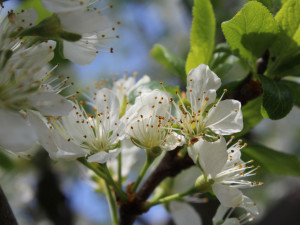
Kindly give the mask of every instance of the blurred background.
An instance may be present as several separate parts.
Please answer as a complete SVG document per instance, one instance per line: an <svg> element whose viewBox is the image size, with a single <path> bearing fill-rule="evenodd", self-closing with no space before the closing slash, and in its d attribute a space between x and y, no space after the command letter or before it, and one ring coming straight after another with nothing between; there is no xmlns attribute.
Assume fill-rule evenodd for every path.
<svg viewBox="0 0 300 225"><path fill-rule="evenodd" d="M162 44L174 53L185 59L189 49L189 35L192 19L191 12L193 0L113 0L98 2L94 5L101 9L112 3L114 7L103 11L110 19L112 23L121 22L116 31L121 38L108 41L105 45L114 48L114 53L100 53L91 65L81 66L56 58L55 63L60 62L61 66L56 69L55 73L70 76L77 89L93 85L93 82L103 79L111 79L111 74L130 75L137 71L139 77L147 74L154 80L163 81L170 84L184 87L180 80L152 59L149 53L155 43ZM85 170L76 162L68 162L64 161L56 162L50 161L48 155L37 147L31 151L32 161L10 155L4 151L0 151L0 182L18 221L22 225L79 225L110 224L109 209L104 195L95 192L94 187ZM262 174L255 178L265 183L264 187L258 187L245 192L255 200L261 213L252 224L260 225L277 224L284 224L295 225L300 224L300 183L299 178ZM278 121L273 121L265 119L246 136L248 140L254 140L276 150L297 154L300 158L300 114L298 108L294 108L286 118ZM245 3L245 1L231 0L212 0L217 22L216 44L224 41L220 26L222 22L231 19ZM137 220L136 225L173 224L171 218L163 206L156 206ZM27 0L21 1L11 0L4 3L5 8L1 12L1 17L11 8L18 10L33 7L42 14L41 5L38 0ZM216 201L212 200L205 204L192 204L201 213L203 224L207 225L211 224L210 218L214 215L217 205ZM231 60L236 62L232 68L221 73L223 81L227 81L226 73L232 78L238 79L245 76L248 72L236 58L232 56ZM143 158L134 166L133 177L143 164Z"/></svg>

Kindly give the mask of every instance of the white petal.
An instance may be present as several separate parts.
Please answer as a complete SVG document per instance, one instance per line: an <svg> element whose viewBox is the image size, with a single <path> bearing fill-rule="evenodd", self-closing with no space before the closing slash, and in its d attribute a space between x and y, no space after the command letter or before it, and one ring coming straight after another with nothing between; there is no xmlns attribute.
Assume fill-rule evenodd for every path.
<svg viewBox="0 0 300 225"><path fill-rule="evenodd" d="M176 225L201 225L202 223L200 216L195 210L193 207L186 203L183 203L175 201L170 203L170 212L173 218Z"/></svg>
<svg viewBox="0 0 300 225"><path fill-rule="evenodd" d="M15 23L19 26L25 28L35 25L36 19L37 21L38 16L37 12L32 8L25 10L16 15L15 19Z"/></svg>
<svg viewBox="0 0 300 225"><path fill-rule="evenodd" d="M160 145L161 149L167 151L174 150L177 146L181 146L185 143L185 139L184 136L180 135L175 132L172 132L166 136L166 142L164 142Z"/></svg>
<svg viewBox="0 0 300 225"><path fill-rule="evenodd" d="M80 157L81 157L81 156L75 153L66 152L60 149L58 149L58 151L54 153L49 154L50 158L54 160L62 160L60 159L69 160L75 160Z"/></svg>
<svg viewBox="0 0 300 225"><path fill-rule="evenodd" d="M182 171L180 174L175 177L174 181L173 192L175 193L179 193L187 190L187 187L192 187L197 179L201 173L199 168L195 166L194 166Z"/></svg>
<svg viewBox="0 0 300 225"><path fill-rule="evenodd" d="M213 224L215 225L219 223L217 222L223 221L223 219L226 214L230 208L228 207L226 207L221 204L220 206L219 204L219 206L214 217L213 218Z"/></svg>
<svg viewBox="0 0 300 225"><path fill-rule="evenodd" d="M212 71L211 71L207 65L201 64L196 68L191 70L188 75L187 78L187 97L190 101L192 106L192 109L196 111L200 110L205 99L207 96L209 99L207 105L215 101L216 95L216 91L221 85L221 81L219 77ZM200 101L197 99L200 98Z"/></svg>
<svg viewBox="0 0 300 225"><path fill-rule="evenodd" d="M258 215L259 213L258 209L255 203L248 197L244 195L243 194L243 198L242 203L240 207L243 207L244 208L253 215Z"/></svg>
<svg viewBox="0 0 300 225"><path fill-rule="evenodd" d="M28 150L30 148L35 144L36 144L37 138L33 127L29 125L29 124L19 113L11 111L5 110L0 110L0 146L6 149L11 150L17 152Z"/></svg>
<svg viewBox="0 0 300 225"><path fill-rule="evenodd" d="M217 183L214 183L212 187L212 188L214 192L221 204L227 207L237 207L241 205L243 199L243 195L241 191L239 189L225 185Z"/></svg>
<svg viewBox="0 0 300 225"><path fill-rule="evenodd" d="M113 122L110 123L114 123L118 121L119 120L120 104L118 99L116 95L110 90L106 88L104 88L97 92L96 99L96 107L98 111L98 113L103 113L103 115L106 119L109 115L109 120Z"/></svg>
<svg viewBox="0 0 300 225"><path fill-rule="evenodd" d="M145 75L140 79L139 80L135 85L129 87L129 89L126 94L128 95L130 92L139 86L143 84L147 83L151 81L150 77L146 75Z"/></svg>
<svg viewBox="0 0 300 225"><path fill-rule="evenodd" d="M213 178L221 171L225 164L228 158L226 143L225 139L222 136L220 139L215 142L208 142L202 139L201 139L191 147L188 148L188 152L191 158L196 162L198 156L199 163L207 176L209 175Z"/></svg>
<svg viewBox="0 0 300 225"><path fill-rule="evenodd" d="M70 141L69 141L63 136L61 134L57 129L53 130L53 136L59 150L60 150L66 153L66 155L70 154L74 155L74 158L78 158L83 156L88 153L87 152L87 151L81 148L77 145Z"/></svg>
<svg viewBox="0 0 300 225"><path fill-rule="evenodd" d="M52 133L47 126L45 122L46 122L38 112L30 111L29 113L28 111L28 116L31 123L32 123L36 130L39 140L40 143L49 154L50 158L54 160L64 159L69 160L73 160L84 155L78 154L78 152L70 152L64 151L57 146L55 142L60 143L61 143L61 137L57 138L53 137ZM70 148L74 148L78 150L77 146L74 147L74 144L70 144ZM60 134L56 134L59 135L60 137ZM60 147L62 147L60 144Z"/></svg>
<svg viewBox="0 0 300 225"><path fill-rule="evenodd" d="M167 112L171 111L170 110L170 106L168 97L165 93L157 89L150 92L140 94L142 95L138 97L137 97L133 106L128 110L123 118L130 118L124 123L129 123L133 120L140 119L141 114L142 116L146 118L152 116L158 115L159 116L163 116L166 118L170 116Z"/></svg>
<svg viewBox="0 0 300 225"><path fill-rule="evenodd" d="M125 137L125 124L121 121L117 121L117 123L113 124L112 123L111 131L113 131L110 137L111 143L111 144L115 144L124 139Z"/></svg>
<svg viewBox="0 0 300 225"><path fill-rule="evenodd" d="M54 50L56 46L56 42L52 41L53 40L49 40L46 42L48 43L44 42L41 43L25 49L22 49L18 51L14 54L12 56L7 63L6 67L10 70L15 70L17 69L26 70L29 75L30 79L32 79L32 74L38 72L36 71L40 71L43 67L47 65L50 60L54 57ZM30 80L31 83L33 81L31 80Z"/></svg>
<svg viewBox="0 0 300 225"><path fill-rule="evenodd" d="M206 125L210 128L215 132L222 135L228 135L239 132L242 130L243 126L243 120L240 102L235 100L224 100L217 104L217 106L212 108L209 112L207 116L207 121Z"/></svg>
<svg viewBox="0 0 300 225"><path fill-rule="evenodd" d="M77 64L82 65L87 65L91 63L95 58L97 54L96 51L94 44L88 42L88 43L81 39L80 41L74 42L63 41L63 51L64 57Z"/></svg>
<svg viewBox="0 0 300 225"><path fill-rule="evenodd" d="M28 111L27 114L29 120L35 129L36 133L38 137L39 142L43 147L50 155L55 154L58 150L56 145L53 139L52 134L52 133L48 127L47 127L45 118L43 118L40 114L40 113L33 111Z"/></svg>
<svg viewBox="0 0 300 225"><path fill-rule="evenodd" d="M122 106L125 96L128 96L129 92L128 90L132 88L135 84L135 78L133 77L125 77L127 78L118 79L115 83L114 81L112 90L118 97L120 103Z"/></svg>
<svg viewBox="0 0 300 225"><path fill-rule="evenodd" d="M238 219L236 218L229 218L225 220L222 224L223 225L241 225Z"/></svg>
<svg viewBox="0 0 300 225"><path fill-rule="evenodd" d="M72 11L81 9L85 9L90 3L90 0L42 0L42 3L45 8L49 11L51 12L58 13Z"/></svg>
<svg viewBox="0 0 300 225"><path fill-rule="evenodd" d="M85 122L87 121L86 120L84 116L85 115L82 111L79 105L72 103L73 107L71 111L67 116L63 116L61 119L66 132L69 135L74 139L80 141L78 142L83 142L88 141L84 138L85 134L88 137L94 137L94 131L90 128L91 125L95 126L94 123L90 124ZM84 123L82 123L82 120L84 120Z"/></svg>
<svg viewBox="0 0 300 225"><path fill-rule="evenodd" d="M68 113L72 110L72 106L71 102L66 99L62 96L58 94L52 92L48 92L42 91L31 95L28 98L31 104L43 114L45 115L52 116L61 116L68 115Z"/></svg>
<svg viewBox="0 0 300 225"><path fill-rule="evenodd" d="M116 149L114 150L110 150L108 153L104 151L102 151L93 155L88 157L88 161L91 162L106 163L106 162L116 158L119 153L120 153L120 149Z"/></svg>
<svg viewBox="0 0 300 225"><path fill-rule="evenodd" d="M78 11L74 11L65 13L59 13L58 16L59 17L62 28L67 31L70 32L78 34L93 33L98 33L99 31L103 31L108 28L110 28L110 24L108 20L104 15L92 10L89 11L85 10L76 10Z"/></svg>

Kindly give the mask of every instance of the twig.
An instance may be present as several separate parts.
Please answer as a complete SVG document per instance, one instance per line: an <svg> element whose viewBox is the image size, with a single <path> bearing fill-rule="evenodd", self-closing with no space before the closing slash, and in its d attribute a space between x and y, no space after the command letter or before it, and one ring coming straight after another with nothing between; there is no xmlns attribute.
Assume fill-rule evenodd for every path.
<svg viewBox="0 0 300 225"><path fill-rule="evenodd" d="M130 185L127 189L127 193L129 197L127 203L121 203L120 212L120 220L119 225L131 225L135 220L137 216L141 214L146 212L144 208L144 204L145 202L154 190L165 178L170 177L174 177L180 173L181 171L190 167L194 164L191 158L187 154L182 159L178 154L182 147L178 147L173 150L166 153L166 154L158 166L148 178L135 196L134 193L130 193L131 189Z"/></svg>

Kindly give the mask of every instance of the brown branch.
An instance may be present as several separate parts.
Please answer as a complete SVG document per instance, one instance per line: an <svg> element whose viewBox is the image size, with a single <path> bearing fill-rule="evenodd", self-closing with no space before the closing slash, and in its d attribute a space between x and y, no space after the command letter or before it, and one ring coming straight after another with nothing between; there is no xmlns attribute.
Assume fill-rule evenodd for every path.
<svg viewBox="0 0 300 225"><path fill-rule="evenodd" d="M194 164L191 158L186 153L185 157L181 158L178 154L182 147L178 147L173 150L166 153L166 154L158 166L148 178L137 193L135 196L134 193L130 193L131 186L128 186L127 191L128 196L131 196L127 203L121 203L120 212L120 220L119 225L132 225L138 215L145 213L143 206L145 202L154 190L165 178L170 177L174 177L180 173L181 171L190 167Z"/></svg>
<svg viewBox="0 0 300 225"><path fill-rule="evenodd" d="M16 225L18 224L14 215L10 207L6 197L0 185L0 224L11 225Z"/></svg>

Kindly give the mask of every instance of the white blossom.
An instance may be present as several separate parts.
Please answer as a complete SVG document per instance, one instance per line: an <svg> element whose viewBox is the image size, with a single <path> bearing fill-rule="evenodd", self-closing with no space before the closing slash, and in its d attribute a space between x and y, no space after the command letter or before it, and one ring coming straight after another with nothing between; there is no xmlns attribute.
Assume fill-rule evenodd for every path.
<svg viewBox="0 0 300 225"><path fill-rule="evenodd" d="M113 93L113 92L107 89L103 89L97 92L94 108L95 113L94 115L88 114L80 104L73 104L73 110L67 115L55 120L53 117L51 121L52 122L51 133L56 135L54 138L54 142L58 144L57 136L65 145L60 147L63 157L64 152L72 152L73 145L82 150L78 151L82 157L83 153L87 155L90 162L95 162L104 163L116 157L120 151L118 148L119 141L123 138L124 127L123 123L119 120L119 103L117 98ZM36 123L39 128L41 126ZM62 157L60 155L56 158Z"/></svg>
<svg viewBox="0 0 300 225"><path fill-rule="evenodd" d="M178 145L182 145L184 142L184 138L176 133L170 131L170 109L169 99L167 95L163 92L159 90L154 90L148 93L143 93L135 99L135 104L129 108L123 118L124 123L126 123L126 133L131 139L134 144L141 148L146 149L151 149L157 147L163 150L171 150L175 149Z"/></svg>
<svg viewBox="0 0 300 225"><path fill-rule="evenodd" d="M253 161L243 162L240 158L241 154L240 150L243 146L239 142L227 149L225 138L221 137L217 142L208 142L202 139L201 139L191 147L188 147L189 154L196 164L199 165L202 170L207 181L212 184L212 189L223 206L230 207L242 207L250 211L252 207L255 207L255 203L241 192L238 188L248 188L263 184L260 182L244 180L247 177L255 175L254 171L258 169L248 164Z"/></svg>
<svg viewBox="0 0 300 225"><path fill-rule="evenodd" d="M124 103L124 99L127 99L131 91L143 84L150 82L150 77L146 75L143 76L143 77L136 82L136 78L133 76L126 77L126 76L120 79L119 79L113 83L112 91L117 94L120 104L122 104Z"/></svg>
<svg viewBox="0 0 300 225"><path fill-rule="evenodd" d="M254 220L256 215L258 215L258 211L257 207L252 207L252 211L246 211L238 217L231 217L232 214L236 208L229 208L222 205L221 204L218 208L216 213L214 217L213 218L213 224L216 225L240 225L245 224Z"/></svg>
<svg viewBox="0 0 300 225"><path fill-rule="evenodd" d="M109 29L115 30L115 28L111 26L107 18L98 10L94 8L88 8L92 1L86 0L82 1L76 0L75 1L69 0L42 0L44 7L49 11L53 12L59 19L61 28L64 32L68 32L63 37L63 51L64 57L78 64L82 65L86 65L91 63L95 58L98 52L96 49L97 46L100 46L100 42L112 37L106 35ZM79 36L78 40L74 41L68 40L67 36L71 37L72 36L80 35ZM113 50L109 48L109 53Z"/></svg>
<svg viewBox="0 0 300 225"><path fill-rule="evenodd" d="M39 113L35 111L28 111L28 118L30 122L34 128L36 133L38 137L39 144L48 152L50 157L55 160L60 159L65 159L69 160L84 156L87 152L87 151L79 147L72 142L68 141L64 135L58 130L53 128L53 126Z"/></svg>
<svg viewBox="0 0 300 225"><path fill-rule="evenodd" d="M25 117L27 109L35 109L40 111L45 115L59 116L68 114L72 107L72 105L62 96L58 94L60 90L51 88L44 79L48 74L45 69L49 61L53 58L54 54L55 42L51 41L47 41L27 48L23 45L12 50L12 54L5 63L0 73L0 112L1 110L0 133L4 134L0 141L0 146L8 150L17 152L26 150L36 143L36 135L33 134L33 129L30 124L26 121ZM49 86L47 89L43 88L45 85Z"/></svg>
<svg viewBox="0 0 300 225"><path fill-rule="evenodd" d="M211 71L207 65L202 64L190 71L187 77L187 85L186 96L190 103L190 106L185 106L181 97L179 106L174 103L178 114L178 118L175 118L179 124L184 135L190 139L198 138L204 136L214 138L218 137L212 133L220 135L227 135L241 131L243 126L241 107L240 101L230 100L216 101L216 91L221 85L221 81L215 73ZM212 104L211 108L207 107Z"/></svg>
<svg viewBox="0 0 300 225"><path fill-rule="evenodd" d="M6 57L5 56L5 50L12 51L14 51L20 47L24 41L24 40L12 34L16 34L24 29L31 27L35 24L38 17L38 15L36 11L32 8L26 10L22 10L21 12L16 14L13 10L9 11L7 16L0 22L0 34L1 32L0 41L0 48L2 51L1 57L0 59L2 63L1 62L1 66Z"/></svg>

